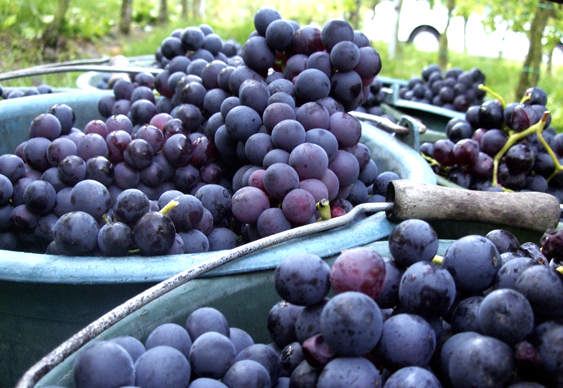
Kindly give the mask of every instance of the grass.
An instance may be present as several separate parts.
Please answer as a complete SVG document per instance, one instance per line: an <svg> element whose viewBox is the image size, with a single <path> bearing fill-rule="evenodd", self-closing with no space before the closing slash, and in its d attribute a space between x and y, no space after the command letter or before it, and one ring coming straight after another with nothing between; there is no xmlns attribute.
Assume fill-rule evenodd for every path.
<svg viewBox="0 0 563 388"><path fill-rule="evenodd" d="M175 29L207 22L224 39L232 38L243 43L253 29L253 25L245 19L231 21L239 24L230 26L209 20L174 21L165 26L141 29L135 28L130 36L111 34L102 37L92 42L68 39L64 40L61 52L55 53L62 61L82 58L97 58L119 54L134 56L154 54L162 41L166 37ZM454 52L449 52L449 67L459 67L465 70L477 67L486 75L486 85L505 98L507 103L515 101L514 95L522 67L522 62L503 59L471 56ZM413 76L420 76L424 66L437 62L437 53L417 51L412 45L401 45L395 58L390 60L386 44L377 41L374 46L381 55L383 66L380 75L407 80ZM43 63L36 41L1 35L0 39L6 43L0 49L0 71L7 71L29 67ZM548 75L545 65L542 70L539 86L545 89L549 96L548 107L552 111L553 125L559 132L563 132L563 87L563 73L555 67L552 75ZM5 86L26 86L46 83L54 87L75 87L78 73L67 73L31 78L19 79L1 82Z"/></svg>

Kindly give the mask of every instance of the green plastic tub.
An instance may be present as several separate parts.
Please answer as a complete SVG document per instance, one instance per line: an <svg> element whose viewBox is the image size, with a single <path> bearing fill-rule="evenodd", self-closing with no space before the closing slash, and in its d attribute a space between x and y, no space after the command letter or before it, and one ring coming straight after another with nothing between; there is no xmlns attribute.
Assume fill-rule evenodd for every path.
<svg viewBox="0 0 563 388"><path fill-rule="evenodd" d="M75 257L0 251L0 387L13 387L25 371L46 354L81 329L115 307L150 287L216 255L212 253L151 257L132 256L123 258ZM245 256L238 260L205 274L206 277L222 276L218 279L201 281L214 283L217 289L224 289L228 294L231 282L222 277L234 275L247 279L253 276L244 274L259 271L270 271L289 251L306 250L324 257L330 257L344 249L367 244L386 238L395 224L388 221L382 212L358 222L312 236L293 239ZM82 128L89 120L101 118L96 109L99 97L112 92L76 90L70 93L28 97L25 101L9 100L0 102L0 153L13 153L17 145L26 139L29 123L38 115L57 103L66 103L74 109L77 117L76 127ZM372 156L381 171L394 171L403 178L436 185L435 175L418 153L395 137L364 122L362 140L371 150ZM206 289L205 293L209 299L220 299L220 295ZM410 123L414 130L417 123Z"/></svg>
<svg viewBox="0 0 563 388"><path fill-rule="evenodd" d="M184 326L187 316L198 307L214 307L225 315L231 327L238 327L248 332L256 343L272 343L267 328L267 316L273 305L281 300L274 289L274 269L256 272L249 272L217 278L209 278L193 280L162 296L133 313L96 337L93 341L107 340L122 335L131 335L144 343L152 330L162 323L172 322ZM37 382L36 387L55 385L66 387L74 387L71 371L76 351ZM375 250L383 256L390 256L387 240L363 245ZM452 241L441 239L438 254L443 254ZM326 258L327 264L332 265L338 254Z"/></svg>

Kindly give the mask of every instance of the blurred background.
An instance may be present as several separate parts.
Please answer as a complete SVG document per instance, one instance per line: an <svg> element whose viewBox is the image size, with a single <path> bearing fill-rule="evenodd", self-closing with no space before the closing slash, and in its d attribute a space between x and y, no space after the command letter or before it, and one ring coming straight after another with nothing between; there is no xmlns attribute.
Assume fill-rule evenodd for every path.
<svg viewBox="0 0 563 388"><path fill-rule="evenodd" d="M486 84L509 102L519 100L524 90L531 86L540 86L548 92L550 108L557 123L563 114L563 76L560 70L563 65L563 10L560 3L538 0L330 0L321 2L309 0L274 0L267 3L249 0L101 0L94 2L83 0L0 0L0 73L52 62L117 55L135 56L155 53L162 40L175 29L203 23L208 24L225 40L231 38L243 44L254 29L253 16L263 6L274 7L287 19L292 19L303 25L310 24L322 27L330 18L344 18L368 36L382 57L383 69L379 75L407 80L414 76L419 77L424 66L436 62L444 70L455 66L467 70L477 66L486 76ZM2 82L6 86L25 86L46 83L54 87L74 87L78 73L69 73L35 78L28 78Z"/></svg>

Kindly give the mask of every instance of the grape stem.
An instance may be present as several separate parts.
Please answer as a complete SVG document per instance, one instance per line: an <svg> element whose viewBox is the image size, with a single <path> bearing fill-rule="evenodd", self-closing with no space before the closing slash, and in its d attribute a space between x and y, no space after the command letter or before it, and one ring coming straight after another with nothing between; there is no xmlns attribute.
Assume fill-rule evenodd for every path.
<svg viewBox="0 0 563 388"><path fill-rule="evenodd" d="M179 204L179 202L175 200L171 200L167 205L160 210L160 214L161 213L166 215L168 213L175 207Z"/></svg>
<svg viewBox="0 0 563 388"><path fill-rule="evenodd" d="M443 256L437 255L435 255L433 259L431 261L436 264L441 265L442 265L443 260Z"/></svg>
<svg viewBox="0 0 563 388"><path fill-rule="evenodd" d="M560 266L556 268L556 271L560 273L562 276L563 274L563 266Z"/></svg>
<svg viewBox="0 0 563 388"><path fill-rule="evenodd" d="M518 141L534 133L537 133L538 137L554 161L556 166L556 172L563 170L552 150L542 137L541 133L550 115L550 111L545 111L542 116L539 122L531 126L527 129L521 132L510 135L507 141L501 150L497 153L493 159L493 169L492 186L498 186L498 168L500 160L509 149Z"/></svg>
<svg viewBox="0 0 563 388"><path fill-rule="evenodd" d="M493 90L482 84L481 83L478 87L479 89L484 91L492 95L497 99L498 99L504 110L506 107L506 103L502 96L501 96L495 92Z"/></svg>
<svg viewBox="0 0 563 388"><path fill-rule="evenodd" d="M531 92L526 92L528 93L525 93L520 102L522 104L523 104L527 101L531 99Z"/></svg>
<svg viewBox="0 0 563 388"><path fill-rule="evenodd" d="M331 214L330 203L327 199L323 198L316 205L317 210L319 210L321 216L317 221L327 220L331 219Z"/></svg>

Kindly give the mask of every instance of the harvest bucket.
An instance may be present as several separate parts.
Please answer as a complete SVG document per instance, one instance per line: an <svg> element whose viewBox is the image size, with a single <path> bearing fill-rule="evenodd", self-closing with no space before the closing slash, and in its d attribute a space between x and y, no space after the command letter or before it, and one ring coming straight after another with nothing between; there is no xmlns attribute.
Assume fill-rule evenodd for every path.
<svg viewBox="0 0 563 388"><path fill-rule="evenodd" d="M73 334L108 311L153 285L211 257L213 253L151 257L129 256L125 258L56 256L0 250L0 386L13 386L25 371L44 355ZM388 221L382 212L349 225L311 237L296 239L256 252L206 274L211 277L254 272L274 268L283 257L294 250L306 250L323 257L329 257L344 249L367 244L387 237L395 224ZM77 118L76 127L81 128L90 120L101 118L97 111L97 101L109 92L77 90L73 92L31 97L21 101L9 100L0 102L0 153L13 153L16 146L27 138L27 127L35 117L56 103L65 103L73 108ZM372 156L380 171L393 171L403 178L419 182L435 184L435 175L418 153L395 137L366 123L362 123L362 142L370 148ZM417 123L410 122L409 128L418 131Z"/></svg>

